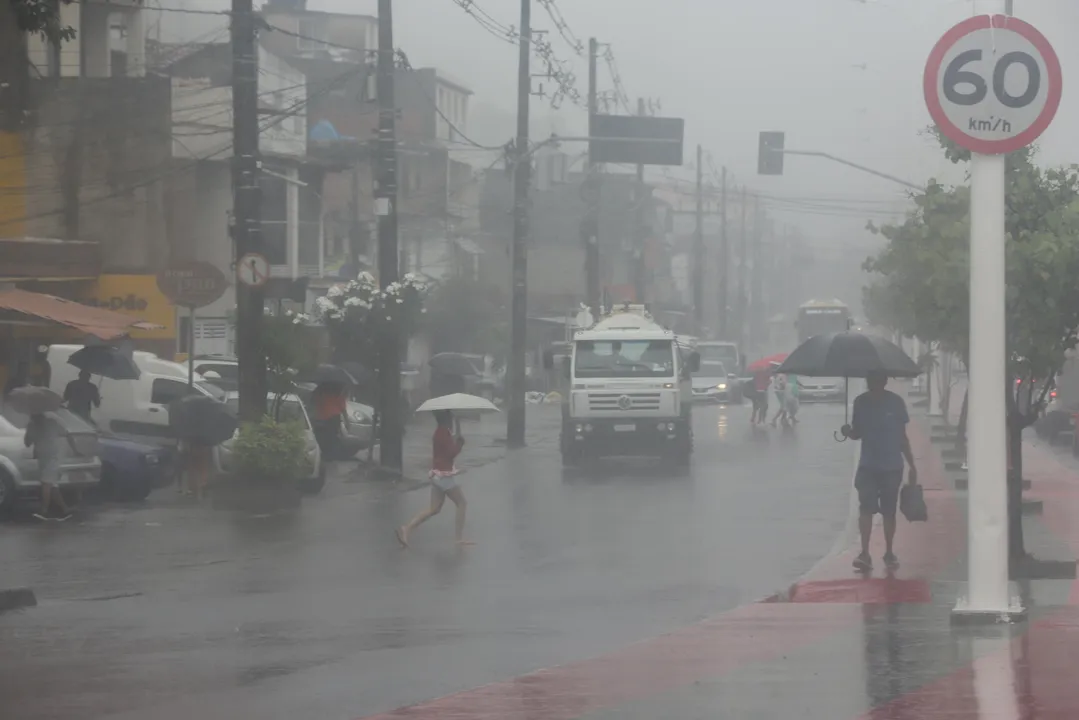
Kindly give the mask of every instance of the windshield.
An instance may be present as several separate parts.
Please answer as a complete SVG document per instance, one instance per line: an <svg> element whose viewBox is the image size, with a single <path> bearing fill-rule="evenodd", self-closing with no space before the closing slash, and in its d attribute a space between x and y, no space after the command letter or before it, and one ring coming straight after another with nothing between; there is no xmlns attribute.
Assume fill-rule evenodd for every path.
<svg viewBox="0 0 1079 720"><path fill-rule="evenodd" d="M727 377L728 373L725 366L722 362L707 360L702 360L699 371L693 374L699 377L709 377L713 378L720 377Z"/></svg>
<svg viewBox="0 0 1079 720"><path fill-rule="evenodd" d="M278 413L278 420L282 422L298 422L305 427L308 427L308 421L301 403L295 399L286 399L281 401ZM224 402L230 410L238 415L239 411L239 401L238 396L232 395ZM273 398L269 398L267 404L267 411L272 411Z"/></svg>
<svg viewBox="0 0 1079 720"><path fill-rule="evenodd" d="M699 345L698 350L703 365L710 362L721 363L726 366L733 368L738 366L738 353L736 345Z"/></svg>
<svg viewBox="0 0 1079 720"><path fill-rule="evenodd" d="M799 313L798 326L799 341L802 342L816 335L843 332L848 329L849 310L845 307L814 307L812 308L802 308Z"/></svg>
<svg viewBox="0 0 1079 720"><path fill-rule="evenodd" d="M576 342L575 365L575 376L582 378L627 377L671 377L674 372L674 358L672 340L627 340L625 341L580 341Z"/></svg>

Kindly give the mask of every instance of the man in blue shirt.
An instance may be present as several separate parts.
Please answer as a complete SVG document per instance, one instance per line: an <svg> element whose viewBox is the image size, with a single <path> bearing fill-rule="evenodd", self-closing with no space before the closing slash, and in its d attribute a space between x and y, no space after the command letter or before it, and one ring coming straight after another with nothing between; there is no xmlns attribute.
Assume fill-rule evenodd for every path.
<svg viewBox="0 0 1079 720"><path fill-rule="evenodd" d="M865 572L873 568L869 548L874 513L882 514L886 548L884 563L890 568L898 567L898 561L893 551L893 542L896 529L896 514L905 460L909 468L909 478L912 485L918 481L906 428L909 418L903 398L885 389L888 377L882 373L871 373L867 378L867 391L854 400L851 424L842 428L843 435L862 442L860 460L855 479L860 509L859 526L861 537L861 552L854 562L854 567Z"/></svg>

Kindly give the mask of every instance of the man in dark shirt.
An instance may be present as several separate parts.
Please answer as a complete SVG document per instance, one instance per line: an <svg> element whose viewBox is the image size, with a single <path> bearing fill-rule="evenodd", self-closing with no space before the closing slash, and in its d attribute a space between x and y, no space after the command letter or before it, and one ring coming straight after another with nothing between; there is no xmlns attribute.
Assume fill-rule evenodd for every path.
<svg viewBox="0 0 1079 720"><path fill-rule="evenodd" d="M859 526L861 537L861 553L854 561L854 567L865 572L873 568L869 548L874 513L882 514L886 548L884 562L890 569L899 566L893 550L898 499L903 476L904 458L909 468L909 479L912 484L917 482L917 474L906 429L909 418L905 404L901 397L885 389L888 377L882 373L872 373L867 378L868 391L855 398L850 426L845 424L841 431L849 438L862 441L859 465L855 477L860 509Z"/></svg>
<svg viewBox="0 0 1079 720"><path fill-rule="evenodd" d="M90 373L84 370L79 373L78 378L68 383L63 394L63 399L69 410L89 421L91 417L91 407L100 407L101 401L98 388L90 380Z"/></svg>

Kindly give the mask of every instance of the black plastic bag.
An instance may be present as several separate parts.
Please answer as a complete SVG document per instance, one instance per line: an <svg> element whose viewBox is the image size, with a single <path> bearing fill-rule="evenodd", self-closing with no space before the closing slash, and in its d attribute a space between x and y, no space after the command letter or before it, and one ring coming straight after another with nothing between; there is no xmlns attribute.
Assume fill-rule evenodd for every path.
<svg viewBox="0 0 1079 720"><path fill-rule="evenodd" d="M928 510L924 499L922 486L908 483L902 487L900 497L900 509L905 518L910 522L926 522L928 519Z"/></svg>

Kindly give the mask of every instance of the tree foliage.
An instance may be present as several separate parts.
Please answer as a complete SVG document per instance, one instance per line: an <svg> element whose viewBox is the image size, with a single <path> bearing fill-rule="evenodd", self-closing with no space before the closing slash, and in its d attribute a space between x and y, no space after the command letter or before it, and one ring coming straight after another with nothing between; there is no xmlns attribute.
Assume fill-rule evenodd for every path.
<svg viewBox="0 0 1079 720"><path fill-rule="evenodd" d="M6 0L13 16L17 27L24 32L41 35L50 41L54 42L70 40L75 36L75 29L62 24L59 12L59 3L52 0ZM63 4L71 4L72 0L61 0Z"/></svg>
<svg viewBox="0 0 1079 720"><path fill-rule="evenodd" d="M1079 173L1073 168L1039 168L1034 162L1034 151L1029 149L1007 156L1006 235L1006 342L1009 376L1026 380L1022 384L1029 394L1034 389L1033 380L1050 380L1063 364L1065 352L1076 346L1076 329L1079 325L1079 285L1074 281L1079 271ZM969 358L969 273L970 255L969 186L948 187L931 180L924 191L911 195L915 205L902 224L872 228L888 240L885 250L867 261L864 269L878 276L865 292L865 306L872 321L929 342L939 342L944 349L957 353L967 362ZM954 164L969 161L970 154L936 133L945 154ZM1029 397L1021 405L1028 416L1044 398L1045 385L1041 386L1042 397Z"/></svg>

